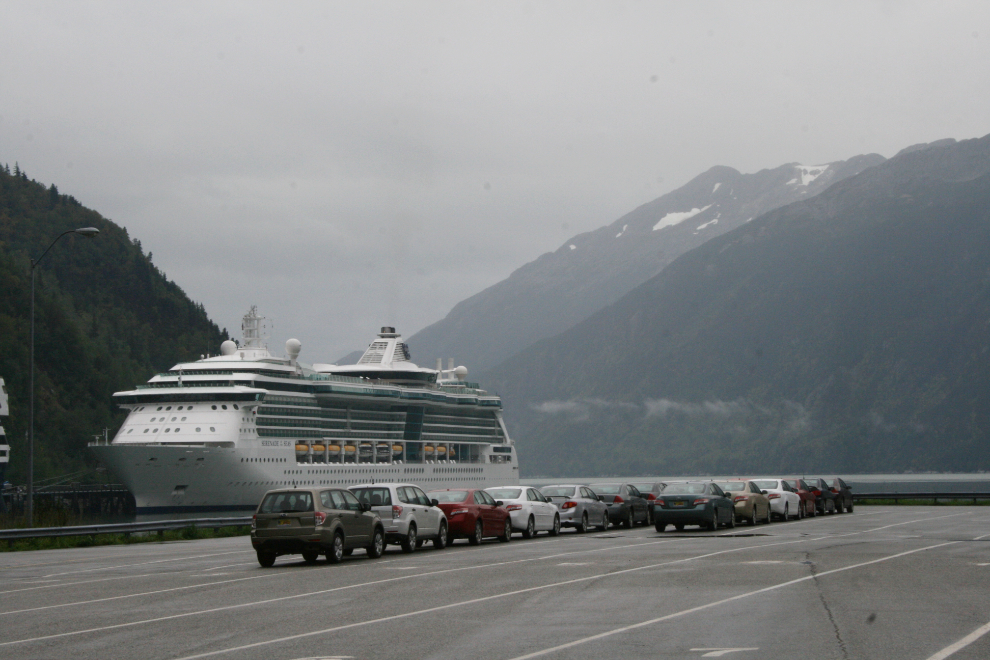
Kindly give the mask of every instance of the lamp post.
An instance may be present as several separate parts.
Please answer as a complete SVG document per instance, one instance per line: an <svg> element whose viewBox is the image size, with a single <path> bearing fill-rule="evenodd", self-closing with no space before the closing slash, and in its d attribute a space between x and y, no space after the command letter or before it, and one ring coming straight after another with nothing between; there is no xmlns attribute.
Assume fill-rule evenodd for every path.
<svg viewBox="0 0 990 660"><path fill-rule="evenodd" d="M26 516L28 527L33 527L34 461L34 408L35 397L34 374L35 361L34 357L35 347L35 270L37 266L59 239L68 234L79 234L91 239L100 233L96 227L86 227L64 232L54 239L48 247L37 260L31 259L31 301L30 350L29 412L28 470Z"/></svg>

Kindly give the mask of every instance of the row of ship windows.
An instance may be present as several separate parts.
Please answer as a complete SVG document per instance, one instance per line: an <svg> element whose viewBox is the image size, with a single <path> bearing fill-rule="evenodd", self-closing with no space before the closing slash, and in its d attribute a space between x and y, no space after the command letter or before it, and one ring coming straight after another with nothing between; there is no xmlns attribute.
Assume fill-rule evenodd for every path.
<svg viewBox="0 0 990 660"><path fill-rule="evenodd" d="M147 433L151 432L156 433L160 430L157 428L151 429L145 428L143 433ZM202 432L202 427L196 427L194 432ZM164 431L166 433L172 432L173 429L170 428L165 428ZM209 432L216 432L215 427L209 427ZM128 435L133 432L135 428L131 428L127 430ZM177 433L180 432L180 427L176 427L173 431Z"/></svg>
<svg viewBox="0 0 990 660"><path fill-rule="evenodd" d="M241 458L240 462L280 462L287 462L287 459L283 458L271 457L259 457L255 458Z"/></svg>
<svg viewBox="0 0 990 660"><path fill-rule="evenodd" d="M261 485L272 486L288 486L297 487L309 485L333 485L353 483L354 479L340 479L293 481L274 481L252 482L232 482L228 483L228 487L240 487ZM479 476L481 477L466 477L461 480L468 481L487 481L487 477ZM421 482L438 481L447 481L446 479L434 478L427 478L417 480Z"/></svg>
<svg viewBox="0 0 990 660"><path fill-rule="evenodd" d="M175 409L181 412L184 408L188 411L191 411L195 408L191 405L185 407L180 405ZM156 411L172 411L172 406L158 406ZM136 409L132 412L142 412L147 406L142 406ZM221 406L222 410L227 410L228 406L222 403ZM232 404L234 410L239 410L239 406L236 404ZM212 410L217 410L219 406L215 405L211 405Z"/></svg>

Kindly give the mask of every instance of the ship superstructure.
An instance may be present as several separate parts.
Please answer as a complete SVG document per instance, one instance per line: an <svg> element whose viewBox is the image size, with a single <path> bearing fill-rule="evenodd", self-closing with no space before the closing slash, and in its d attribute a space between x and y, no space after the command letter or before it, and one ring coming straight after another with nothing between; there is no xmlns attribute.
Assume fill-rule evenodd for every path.
<svg viewBox="0 0 990 660"><path fill-rule="evenodd" d="M408 348L393 327L384 327L356 365L304 364L298 360L302 344L293 338L286 342L286 357L276 357L269 352L260 331L262 320L254 306L244 318L242 342L224 341L220 355L178 364L134 390L115 393L115 402L130 413L110 443L90 443L95 454L133 492L139 513L254 509L265 491L282 486L345 486L373 481L404 481L428 488L477 487L519 483L515 449L503 422L500 398L465 380L468 371L463 367L426 369L411 362Z"/></svg>

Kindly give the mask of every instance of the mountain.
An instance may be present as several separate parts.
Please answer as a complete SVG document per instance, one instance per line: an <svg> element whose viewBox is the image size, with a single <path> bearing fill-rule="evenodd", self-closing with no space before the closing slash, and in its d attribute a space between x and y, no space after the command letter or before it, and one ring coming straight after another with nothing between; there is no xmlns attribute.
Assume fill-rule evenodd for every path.
<svg viewBox="0 0 990 660"><path fill-rule="evenodd" d="M128 236L127 230L79 204L73 197L60 194L54 183L48 187L31 180L15 165L13 173L8 166L0 167L0 371L10 396L10 417L3 421L12 452L7 478L16 484L26 482L30 324L30 258L37 259L61 232L88 226L99 228L100 234L92 240L72 233L60 239L36 269L36 352L35 481L78 472L71 480L86 481L97 478L85 444L107 427L113 430L125 416L112 405L112 392L131 388L178 362L217 350L228 335L208 319L203 306L193 302L152 263L152 253L145 254L139 241Z"/></svg>
<svg viewBox="0 0 990 660"><path fill-rule="evenodd" d="M884 161L882 156L871 154L817 166L789 164L747 175L729 167L713 167L684 186L638 208L605 227L572 238L555 251L521 267L504 280L456 305L446 317L409 338L414 357L422 364L431 364L436 357L452 356L475 371L492 367L541 339L554 336L615 301L656 274L682 254L773 209L814 196L836 183Z"/></svg>
<svg viewBox="0 0 990 660"><path fill-rule="evenodd" d="M523 475L693 474L819 472L971 471L990 469L990 206L990 141L990 137L914 148L834 185L814 198L782 207L698 247L611 305L555 337L541 341L480 377L504 399L509 429L519 445Z"/></svg>

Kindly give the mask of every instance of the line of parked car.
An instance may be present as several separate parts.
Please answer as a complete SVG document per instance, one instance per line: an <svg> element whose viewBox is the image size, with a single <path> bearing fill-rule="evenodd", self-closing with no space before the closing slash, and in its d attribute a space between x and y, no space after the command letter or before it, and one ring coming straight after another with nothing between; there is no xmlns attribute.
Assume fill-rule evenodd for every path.
<svg viewBox="0 0 990 660"><path fill-rule="evenodd" d="M321 554L331 563L337 563L358 548L365 549L369 558L379 558L388 544L399 545L404 553L413 552L428 540L435 549L444 549L452 539L465 538L472 546L489 537L507 543L515 532L528 539L543 531L555 536L566 526L580 533L616 526L652 525L661 533L670 525L680 531L687 525L699 525L710 530L739 523L753 524L853 511L852 489L839 477L829 482L819 478L742 479L548 485L543 487L510 486L481 489L461 488L425 491L413 484L395 483L355 485L348 488L287 488L267 492L252 519L251 540L261 566L272 567L278 555L301 554L306 562L316 562Z"/></svg>

